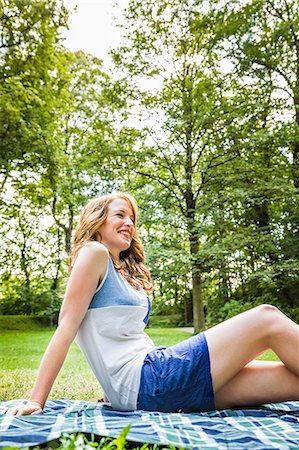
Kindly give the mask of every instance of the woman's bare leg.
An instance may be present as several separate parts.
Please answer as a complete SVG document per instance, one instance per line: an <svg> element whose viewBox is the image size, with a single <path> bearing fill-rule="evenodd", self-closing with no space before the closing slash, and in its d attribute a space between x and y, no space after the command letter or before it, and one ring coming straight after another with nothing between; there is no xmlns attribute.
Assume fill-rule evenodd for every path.
<svg viewBox="0 0 299 450"><path fill-rule="evenodd" d="M291 372L280 362L258 361L252 361L246 366L215 394L215 401L216 407L220 409L234 407L242 406L259 405L263 403L288 401L289 400L299 400L299 378L295 374Z"/></svg>
<svg viewBox="0 0 299 450"><path fill-rule="evenodd" d="M269 348L273 349L289 371L299 377L299 327L272 305L261 305L224 322L210 329L205 332L209 350L214 391L216 393L243 369L252 360Z"/></svg>

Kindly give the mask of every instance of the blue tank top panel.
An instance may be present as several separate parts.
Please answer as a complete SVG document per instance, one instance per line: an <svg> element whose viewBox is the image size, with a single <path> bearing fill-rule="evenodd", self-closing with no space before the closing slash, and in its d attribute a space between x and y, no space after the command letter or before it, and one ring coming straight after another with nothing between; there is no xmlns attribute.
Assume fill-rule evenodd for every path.
<svg viewBox="0 0 299 450"><path fill-rule="evenodd" d="M108 259L108 265L106 277L94 295L89 306L89 309L103 308L117 306L134 306L143 307L145 310L144 322L147 324L151 309L151 303L149 298L143 289L135 290L115 268L110 257Z"/></svg>

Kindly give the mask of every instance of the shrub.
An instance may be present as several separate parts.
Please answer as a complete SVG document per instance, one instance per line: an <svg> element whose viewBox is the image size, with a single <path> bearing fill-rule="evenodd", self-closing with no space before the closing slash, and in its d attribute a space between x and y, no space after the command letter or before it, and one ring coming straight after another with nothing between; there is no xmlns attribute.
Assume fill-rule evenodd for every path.
<svg viewBox="0 0 299 450"><path fill-rule="evenodd" d="M25 331L39 329L46 326L50 326L50 320L46 317L33 316L23 315L0 315L0 331L6 331L10 330Z"/></svg>
<svg viewBox="0 0 299 450"><path fill-rule="evenodd" d="M158 327L173 327L178 326L181 322L181 315L179 314L173 314L169 315L151 315L149 321L149 326Z"/></svg>

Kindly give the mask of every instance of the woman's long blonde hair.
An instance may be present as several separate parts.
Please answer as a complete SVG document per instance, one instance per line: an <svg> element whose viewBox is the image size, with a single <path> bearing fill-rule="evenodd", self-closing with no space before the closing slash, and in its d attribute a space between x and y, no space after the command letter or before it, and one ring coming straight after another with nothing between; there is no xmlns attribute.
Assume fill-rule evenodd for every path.
<svg viewBox="0 0 299 450"><path fill-rule="evenodd" d="M69 256L69 267L71 271L79 251L87 242L100 240L99 228L105 221L107 217L109 204L114 200L119 198L125 200L133 211L134 227L133 237L129 249L125 250L120 253L120 259L121 263L117 264L113 261L116 268L134 288L142 288L149 292L153 289L150 273L144 264L144 248L137 231L137 223L138 209L137 204L133 196L127 193L121 192L117 192L92 199L85 207L81 215L75 235L73 249Z"/></svg>

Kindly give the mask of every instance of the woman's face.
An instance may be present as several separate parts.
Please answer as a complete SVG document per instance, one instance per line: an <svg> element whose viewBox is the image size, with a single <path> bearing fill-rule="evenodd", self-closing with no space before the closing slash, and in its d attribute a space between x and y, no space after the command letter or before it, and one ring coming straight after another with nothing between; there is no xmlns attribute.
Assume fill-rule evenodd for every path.
<svg viewBox="0 0 299 450"><path fill-rule="evenodd" d="M121 198L117 198L110 203L108 207L108 213L107 218L98 230L101 237L100 241L109 251L115 258L119 258L120 252L126 250L130 247L134 230L134 215L129 203L125 200Z"/></svg>

